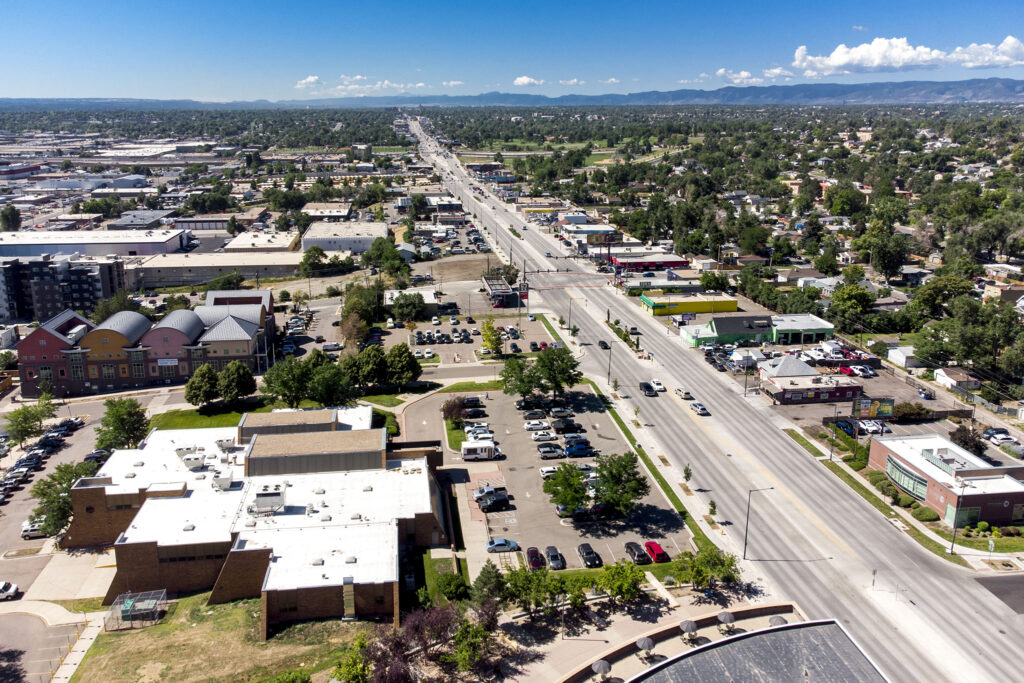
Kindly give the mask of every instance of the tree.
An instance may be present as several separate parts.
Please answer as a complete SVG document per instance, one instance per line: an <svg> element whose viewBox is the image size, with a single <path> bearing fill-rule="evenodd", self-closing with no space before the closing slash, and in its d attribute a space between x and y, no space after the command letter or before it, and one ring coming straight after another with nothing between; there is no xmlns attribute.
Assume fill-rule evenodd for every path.
<svg viewBox="0 0 1024 683"><path fill-rule="evenodd" d="M461 671L471 671L484 657L489 647L490 634L480 625L464 618L455 634L453 641L454 649L452 653L444 655L445 660L455 664Z"/></svg>
<svg viewBox="0 0 1024 683"><path fill-rule="evenodd" d="M105 412L100 424L96 431L97 436L96 443L97 448L110 450L114 449L135 448L145 437L149 430L149 422L146 416L144 408L134 398L109 399L104 402Z"/></svg>
<svg viewBox="0 0 1024 683"><path fill-rule="evenodd" d="M348 404L354 401L358 393L351 379L339 365L332 363L328 363L311 370L306 393L308 398L324 406L336 407Z"/></svg>
<svg viewBox="0 0 1024 683"><path fill-rule="evenodd" d="M826 252L818 256L814 261L814 265L815 269L824 275L830 277L839 273L839 268L835 253L828 249Z"/></svg>
<svg viewBox="0 0 1024 683"><path fill-rule="evenodd" d="M949 434L950 440L957 445L974 454L979 456L985 453L986 449L986 440L977 432L965 425L961 424Z"/></svg>
<svg viewBox="0 0 1024 683"><path fill-rule="evenodd" d="M284 361L276 363L268 369L264 375L264 383L262 389L262 393L283 402L290 408L297 408L306 396L310 375L309 365L290 356Z"/></svg>
<svg viewBox="0 0 1024 683"><path fill-rule="evenodd" d="M389 383L401 386L405 386L417 380L423 372L423 368L410 350L405 342L394 345L386 354L387 375Z"/></svg>
<svg viewBox="0 0 1024 683"><path fill-rule="evenodd" d="M530 395L539 387L540 381L536 371L534 365L518 357L513 356L506 360L500 376L502 383L503 393L510 395L517 395L524 398Z"/></svg>
<svg viewBox="0 0 1024 683"><path fill-rule="evenodd" d="M365 338L369 331L367 323L356 313L350 313L343 318L339 326L339 333L342 339L343 339L351 344L360 341Z"/></svg>
<svg viewBox="0 0 1024 683"><path fill-rule="evenodd" d="M445 401L441 407L441 411L443 419L451 422L455 428L461 427L465 411L465 397L461 396L455 396Z"/></svg>
<svg viewBox="0 0 1024 683"><path fill-rule="evenodd" d="M287 290L280 290L278 297L278 301L281 303L286 303L291 301L291 293Z"/></svg>
<svg viewBox="0 0 1024 683"><path fill-rule="evenodd" d="M556 348L550 347L539 352L535 365L536 372L546 388L556 395L563 393L565 389L579 383L582 379L582 373L578 370L579 362L566 347Z"/></svg>
<svg viewBox="0 0 1024 683"><path fill-rule="evenodd" d="M332 677L343 683L369 683L371 671L370 664L367 658L368 645L365 633L359 633L353 642L349 645L332 673Z"/></svg>
<svg viewBox="0 0 1024 683"><path fill-rule="evenodd" d="M298 311L307 303L309 299L309 295L307 291L301 290L297 290L292 296L292 301L294 304L294 310Z"/></svg>
<svg viewBox="0 0 1024 683"><path fill-rule="evenodd" d="M122 289L117 291L113 296L99 301L94 308L90 318L95 322L100 323L116 313L123 311L139 311L141 305L131 298L128 292Z"/></svg>
<svg viewBox="0 0 1024 683"><path fill-rule="evenodd" d="M886 283L900 273L910 250L908 237L900 233L890 235L886 238L878 241L871 257L873 267L885 277Z"/></svg>
<svg viewBox="0 0 1024 683"><path fill-rule="evenodd" d="M692 471L691 467L689 463L687 463L684 468L683 473L684 478L684 482L688 483L692 477Z"/></svg>
<svg viewBox="0 0 1024 683"><path fill-rule="evenodd" d="M500 602L504 600L505 588L505 579L494 563L489 558L473 583L471 592L473 600L478 606L486 600L496 600Z"/></svg>
<svg viewBox="0 0 1024 683"><path fill-rule="evenodd" d="M840 329L850 331L857 330L862 318L870 309L874 301L874 297L870 292L860 285L844 285L835 290L832 297L832 304L828 311L829 316L838 323Z"/></svg>
<svg viewBox="0 0 1024 683"><path fill-rule="evenodd" d="M418 293L401 293L396 296L392 304L392 315L396 320L405 321L418 320L422 319L425 309L424 300L422 294Z"/></svg>
<svg viewBox="0 0 1024 683"><path fill-rule="evenodd" d="M505 597L508 602L515 605L532 616L534 609L542 605L546 599L546 583L551 576L546 567L539 570L532 570L527 567L519 567L506 573L505 580Z"/></svg>
<svg viewBox="0 0 1024 683"><path fill-rule="evenodd" d="M218 375L211 364L205 363L197 367L192 377L185 384L185 400L192 405L203 407L213 402L219 397Z"/></svg>
<svg viewBox="0 0 1024 683"><path fill-rule="evenodd" d="M38 405L25 405L7 412L5 428L10 438L21 445L26 440L40 435L45 432L44 421L53 415L49 413L49 407L42 408ZM52 407L48 402L46 405Z"/></svg>
<svg viewBox="0 0 1024 683"><path fill-rule="evenodd" d="M4 231L18 231L21 226L21 220L20 211L12 205L9 205L0 211L0 228Z"/></svg>
<svg viewBox="0 0 1024 683"><path fill-rule="evenodd" d="M322 248L318 246L313 246L305 251L302 259L299 264L299 268L300 274L304 277L310 277L318 273L324 266L327 260L326 254Z"/></svg>
<svg viewBox="0 0 1024 683"><path fill-rule="evenodd" d="M491 354L500 354L502 349L502 342L499 331L495 327L491 319L485 319L481 327L482 343L483 348L488 350Z"/></svg>
<svg viewBox="0 0 1024 683"><path fill-rule="evenodd" d="M672 563L672 574L682 581L689 580L695 588L709 587L713 586L715 581L734 582L740 578L740 570L736 556L722 551L712 546L702 548L696 556L686 553L678 556Z"/></svg>
<svg viewBox="0 0 1024 683"><path fill-rule="evenodd" d="M849 285L855 285L860 283L865 277L865 272L863 266L852 264L843 269L842 274L844 284Z"/></svg>
<svg viewBox="0 0 1024 683"><path fill-rule="evenodd" d="M544 480L542 488L553 504L562 506L571 514L579 508L585 507L590 500L583 472L572 463L562 463L551 476Z"/></svg>
<svg viewBox="0 0 1024 683"><path fill-rule="evenodd" d="M598 579L598 585L603 590L614 600L626 602L636 599L642 594L641 585L645 579L644 571L630 561L624 559L614 564L605 565Z"/></svg>
<svg viewBox="0 0 1024 683"><path fill-rule="evenodd" d="M250 368L243 362L237 360L229 362L218 375L217 384L219 394L225 402L231 403L256 392L257 386L256 381Z"/></svg>
<svg viewBox="0 0 1024 683"><path fill-rule="evenodd" d="M723 273L711 271L705 271L700 278L700 284L705 291L723 291L729 288L730 284L728 276Z"/></svg>
<svg viewBox="0 0 1024 683"><path fill-rule="evenodd" d="M645 475L640 471L637 455L631 451L620 455L599 455L596 462L598 481L595 487L597 499L608 505L620 515L624 516L633 510L637 503L650 493L650 484Z"/></svg>
<svg viewBox="0 0 1024 683"><path fill-rule="evenodd" d="M16 368L18 363L18 357L13 351L2 351L0 354L0 371Z"/></svg>
<svg viewBox="0 0 1024 683"><path fill-rule="evenodd" d="M233 236L237 233L241 231L241 229L237 222L236 217L233 215L229 217L226 227L226 231Z"/></svg>
<svg viewBox="0 0 1024 683"><path fill-rule="evenodd" d="M95 461L89 461L70 464L58 464L53 472L34 484L31 490L32 497L36 499L37 503L32 515L34 519L43 519L42 532L49 536L55 535L66 527L73 513L70 491L73 485L81 478L92 476L98 467Z"/></svg>
<svg viewBox="0 0 1024 683"><path fill-rule="evenodd" d="M386 356L381 347L376 345L370 345L363 349L357 356L358 384L362 386L373 386L386 383L388 379L388 369Z"/></svg>

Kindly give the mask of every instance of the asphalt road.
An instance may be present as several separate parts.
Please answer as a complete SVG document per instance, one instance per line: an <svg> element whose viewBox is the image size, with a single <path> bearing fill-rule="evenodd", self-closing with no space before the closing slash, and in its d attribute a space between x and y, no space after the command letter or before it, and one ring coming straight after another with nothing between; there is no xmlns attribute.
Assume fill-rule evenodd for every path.
<svg viewBox="0 0 1024 683"><path fill-rule="evenodd" d="M67 652L67 646L76 640L76 626L65 626L49 627L38 617L20 614L0 615L0 681L6 682L45 683L51 680L51 673L59 667L61 655Z"/></svg>
<svg viewBox="0 0 1024 683"><path fill-rule="evenodd" d="M1024 633L1023 623L1013 610L973 580L972 573L937 558L896 528L780 431L783 423L759 397L744 398L733 383L721 379L698 355L687 351L656 322L606 284L590 269L569 259L548 259L544 252L556 253L555 240L541 234L495 201L478 202L457 162L441 155L415 122L412 130L421 135L423 156L440 168L446 183L507 253L530 270L568 269L560 274L529 274L530 285L548 287L539 291L545 307L565 317L573 300L573 324L580 326L580 341L610 340L613 350L605 353L589 346L582 367L592 377L605 377L610 357L611 374L630 395L639 382L656 376L670 387L685 386L712 411L710 417L698 418L669 393L656 398L632 397L625 404L640 407L639 419L650 425L640 432L640 440L653 454L662 454L679 467L690 462L701 502L716 501L719 519L733 523L717 542L740 555L749 489L775 488L753 494L746 569L748 578L765 581L769 590L798 602L810 618L836 618L892 680L1015 680L1019 674L1012 656ZM640 361L604 325L606 314L642 328L641 346L654 353L654 361ZM690 498L686 502L697 515L707 511ZM524 239L516 241L506 229L515 225Z"/></svg>

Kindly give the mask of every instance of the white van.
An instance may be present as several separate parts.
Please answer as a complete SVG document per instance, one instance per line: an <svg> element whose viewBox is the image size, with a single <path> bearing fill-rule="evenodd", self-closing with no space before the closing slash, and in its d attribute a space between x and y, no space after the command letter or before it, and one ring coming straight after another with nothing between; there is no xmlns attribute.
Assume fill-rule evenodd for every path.
<svg viewBox="0 0 1024 683"><path fill-rule="evenodd" d="M467 461L474 460L490 460L495 458L498 450L493 441L483 441L471 440L462 442L461 451L462 458Z"/></svg>

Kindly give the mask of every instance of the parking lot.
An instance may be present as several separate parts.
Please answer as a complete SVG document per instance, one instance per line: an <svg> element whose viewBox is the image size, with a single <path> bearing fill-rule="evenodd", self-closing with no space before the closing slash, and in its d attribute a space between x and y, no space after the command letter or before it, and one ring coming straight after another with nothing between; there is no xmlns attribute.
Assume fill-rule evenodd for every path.
<svg viewBox="0 0 1024 683"><path fill-rule="evenodd" d="M595 464L594 457L559 459L541 459L531 432L523 429L524 412L514 408L516 397L489 392L481 396L487 415L482 421L487 422L503 455L500 460L474 465L469 476L469 483L460 485L458 495L468 497L471 520L461 520L463 524L486 524L489 538L506 538L516 541L523 550L534 545L542 551L551 544L558 548L570 569L583 568L575 547L588 541L606 565L625 558L624 543L657 540L671 557L690 549L689 535L678 515L667 506L655 483L651 481L651 491L626 519L596 519L587 514L576 519L559 517L542 488L541 468L568 462ZM603 454L625 453L629 448L600 399L584 386L577 386L567 397L566 405L575 415L570 419L580 424L591 446ZM472 501L472 491L486 483L506 487L512 505L508 509L485 514ZM462 462L459 454L446 449L445 462L452 465ZM509 554L496 554L491 557L497 562L509 561ZM558 437L553 443L564 446L564 437Z"/></svg>
<svg viewBox="0 0 1024 683"><path fill-rule="evenodd" d="M490 318L496 327L516 327L518 339L509 338L505 343L505 351L514 353L513 344L524 353L530 353L530 342L550 344L553 340L540 320L530 321L525 314L521 317L484 317L461 315L456 316L457 323L451 323L449 315L438 315L441 324L435 326L428 321L417 323L415 331L404 328L398 328L384 331L392 333L381 336L386 349L397 343L406 342L414 352L419 351L424 354L428 348L443 364L488 360L489 354L482 354L482 334L473 334L471 330L481 331L484 320ZM433 334L442 333L451 336L452 343L429 342L428 333ZM416 338L416 331L424 334L424 344L417 344ZM463 341L466 337L460 333L464 330L470 331L468 343ZM458 328L459 334L453 333L453 328Z"/></svg>

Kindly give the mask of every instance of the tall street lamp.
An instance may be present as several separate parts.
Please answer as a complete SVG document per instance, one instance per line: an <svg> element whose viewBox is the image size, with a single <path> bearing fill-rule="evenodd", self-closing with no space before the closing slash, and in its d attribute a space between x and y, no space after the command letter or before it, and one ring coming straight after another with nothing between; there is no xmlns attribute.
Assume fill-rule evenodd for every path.
<svg viewBox="0 0 1024 683"><path fill-rule="evenodd" d="M751 497L753 492L759 492L773 490L775 487L763 487L765 488L749 489L748 492L748 496L744 532L743 559L746 559L749 524L750 515Z"/></svg>
<svg viewBox="0 0 1024 683"><path fill-rule="evenodd" d="M960 493L957 497L953 523L953 532L950 547L948 553L952 555L955 554L954 548L959 519L959 512L962 498L967 487L969 485L967 479L955 478L954 486L958 483L960 486Z"/></svg>
<svg viewBox="0 0 1024 683"><path fill-rule="evenodd" d="M610 371L611 365L612 345L609 345L608 352L608 359L607 370L606 383L610 384Z"/></svg>
<svg viewBox="0 0 1024 683"><path fill-rule="evenodd" d="M834 444L836 437L835 430L836 428L835 421L829 426L831 433L830 446L829 461L833 462ZM834 420L837 420L838 416L838 403L835 406Z"/></svg>

